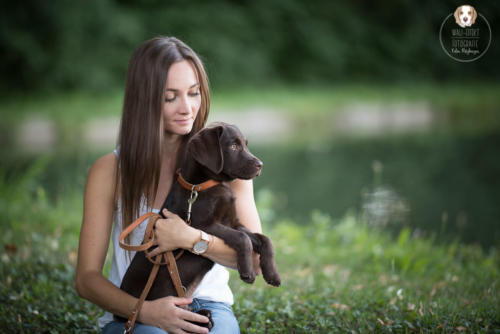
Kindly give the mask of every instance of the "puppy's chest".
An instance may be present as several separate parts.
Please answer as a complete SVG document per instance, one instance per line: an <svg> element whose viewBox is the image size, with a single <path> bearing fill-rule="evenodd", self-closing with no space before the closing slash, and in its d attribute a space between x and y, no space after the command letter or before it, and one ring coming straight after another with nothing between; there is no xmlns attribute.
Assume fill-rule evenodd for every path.
<svg viewBox="0 0 500 334"><path fill-rule="evenodd" d="M222 184L198 193L197 199L191 205L191 225L194 227L200 227L208 225L215 221L220 223L227 224L227 219L234 210L234 197L231 188L225 184ZM168 210L177 214L185 221L188 215L190 192L180 187L173 188L164 205Z"/></svg>

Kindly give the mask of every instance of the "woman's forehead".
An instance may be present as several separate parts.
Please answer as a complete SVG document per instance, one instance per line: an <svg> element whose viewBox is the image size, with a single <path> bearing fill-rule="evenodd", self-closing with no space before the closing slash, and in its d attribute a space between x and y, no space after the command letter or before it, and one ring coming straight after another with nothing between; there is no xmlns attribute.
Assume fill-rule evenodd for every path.
<svg viewBox="0 0 500 334"><path fill-rule="evenodd" d="M184 60L183 61L177 62L171 65L168 71L166 86L166 90L184 90L189 89L195 87L198 83L198 81L195 69L191 62Z"/></svg>

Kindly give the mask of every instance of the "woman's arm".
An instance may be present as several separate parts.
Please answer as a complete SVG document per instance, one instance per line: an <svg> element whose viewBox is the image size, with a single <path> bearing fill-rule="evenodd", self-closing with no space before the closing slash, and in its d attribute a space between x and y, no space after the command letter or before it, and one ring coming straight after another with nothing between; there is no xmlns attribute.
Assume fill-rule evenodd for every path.
<svg viewBox="0 0 500 334"><path fill-rule="evenodd" d="M191 250L194 244L200 240L200 231L187 225L183 220L176 215L167 211L165 212L167 219L157 221L156 226L156 234L159 247L152 252L151 255L178 248L177 245L183 249ZM254 198L252 180L243 180L237 179L230 184L236 199L235 201L236 211L240 223L255 233L262 233L261 225ZM209 247L203 255L213 261L228 267L235 269L237 268L237 259L235 250L226 245L223 240L212 235ZM260 275L259 255L254 252L254 271Z"/></svg>
<svg viewBox="0 0 500 334"><path fill-rule="evenodd" d="M110 153L95 162L89 171L84 194L84 206L83 219L80 237L76 278L76 287L80 296L115 314L127 317L135 306L135 298L123 292L102 276L102 270L108 249L113 217L116 163L114 163L115 158Z"/></svg>
<svg viewBox="0 0 500 334"><path fill-rule="evenodd" d="M137 299L121 290L103 276L102 271L108 248L112 226L113 214L115 206L115 178L117 159L113 154L108 154L94 163L89 172L84 195L84 210L78 254L78 260L76 278L76 287L80 296L113 313L126 318L130 315L136 305ZM138 320L144 323L161 327L169 332L176 333L181 329L198 333L207 333L206 329L189 323L185 320L205 322L209 320L205 317L179 308L175 305L185 305L190 303L191 299L185 298L167 297L152 301L146 301L143 306L138 316Z"/></svg>

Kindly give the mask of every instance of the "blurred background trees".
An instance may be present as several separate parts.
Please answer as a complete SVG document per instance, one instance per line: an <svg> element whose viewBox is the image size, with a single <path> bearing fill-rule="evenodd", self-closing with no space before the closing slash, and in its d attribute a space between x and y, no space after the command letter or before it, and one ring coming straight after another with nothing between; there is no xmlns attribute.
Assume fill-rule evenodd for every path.
<svg viewBox="0 0 500 334"><path fill-rule="evenodd" d="M404 0L335 2L314 0L232 1L226 0L204 1L161 1L63 0L45 1L29 0L20 2L6 1L1 5L0 36L0 63L3 93L15 90L81 90L102 91L114 86L122 87L129 57L139 43L156 35L174 35L185 41L203 57L214 87L229 87L233 85L259 85L273 83L299 84L316 83L339 83L363 80L372 82L493 80L500 78L500 68L496 62L500 57L500 49L495 42L482 60L464 65L450 60L443 52L437 40L440 26L444 18L459 4L455 1L420 1L416 6L414 2ZM497 22L500 16L500 5L494 1L482 1L479 8L491 23ZM500 32L498 24L492 24L493 36L498 36Z"/></svg>

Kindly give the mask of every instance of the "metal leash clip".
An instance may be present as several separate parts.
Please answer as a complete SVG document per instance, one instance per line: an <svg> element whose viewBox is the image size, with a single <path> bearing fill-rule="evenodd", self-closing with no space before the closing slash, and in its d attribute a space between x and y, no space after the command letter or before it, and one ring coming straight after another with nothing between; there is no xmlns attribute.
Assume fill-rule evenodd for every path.
<svg viewBox="0 0 500 334"><path fill-rule="evenodd" d="M187 222L189 223L191 218L192 206L193 204L196 200L198 196L198 192L195 189L195 187L194 184L191 190L190 198L188 200L188 205L187 218Z"/></svg>

